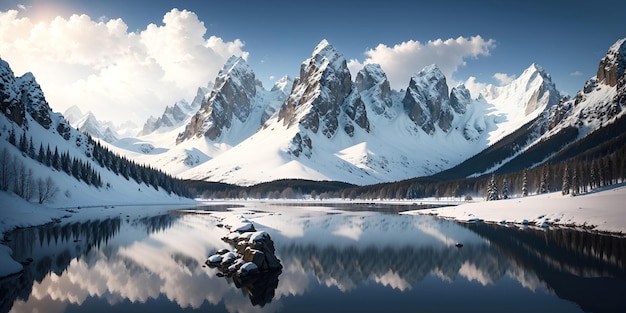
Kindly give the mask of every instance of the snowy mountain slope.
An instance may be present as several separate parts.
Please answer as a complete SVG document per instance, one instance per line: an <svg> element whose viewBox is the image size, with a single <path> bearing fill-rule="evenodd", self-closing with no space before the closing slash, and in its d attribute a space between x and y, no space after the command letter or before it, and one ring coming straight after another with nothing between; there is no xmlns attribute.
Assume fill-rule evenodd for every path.
<svg viewBox="0 0 626 313"><path fill-rule="evenodd" d="M214 83L209 83L208 88L200 87L190 106L192 113L186 115L185 119L168 126L163 124L151 131L136 137L123 138L106 145L112 150L142 164L148 164L172 174L177 175L207 161L231 148L252 135L278 110L291 90L293 82L288 76L281 78L268 92L254 79L254 73L242 58L232 57L224 66ZM171 107L158 120L164 121L170 115ZM245 104L237 103L240 99L245 99ZM253 83L254 92L249 88ZM149 120L146 124L150 130ZM220 135L211 139L216 133Z"/></svg>
<svg viewBox="0 0 626 313"><path fill-rule="evenodd" d="M621 39L611 46L606 55L600 62L597 75L589 79L582 88L572 99L564 100L546 109L522 127L479 154L444 173L437 175L442 178L456 178L479 175L492 172L505 173L532 167L542 164L561 152L569 149L572 145L580 143L584 146L593 147L611 139L620 134L614 134L610 136L593 136L593 143L583 143L588 135L592 134L616 122L623 122L626 109L626 79L624 67L626 63L626 39Z"/></svg>
<svg viewBox="0 0 626 313"><path fill-rule="evenodd" d="M54 206L108 204L181 202L180 197L155 185L174 182L163 174L142 169L111 154L107 154L84 134L71 127L61 114L52 112L32 74L28 73L16 78L7 62L0 60L0 104L2 113L0 117L0 167L11 171L0 171L1 180L0 192L13 192L30 201L39 201L37 193L41 194L39 181L50 179L58 191L55 196L44 200L45 205ZM136 171L141 170L147 179L139 183L134 179L125 178L126 170ZM102 161L106 158L112 164L100 165L98 160ZM108 169L114 164L119 175Z"/></svg>
<svg viewBox="0 0 626 313"><path fill-rule="evenodd" d="M471 99L465 86L457 86L449 92L445 78L436 65L430 66L413 76L405 93L391 90L385 74L378 65L367 65L358 73L354 83L345 65L345 59L324 39L314 50L312 56L302 63L300 75L294 82L292 92L277 114L252 136L225 152L194 168L180 174L181 177L246 185L283 178L301 178L321 180L336 180L359 184L386 182L433 174L451 167L478 153L558 102L559 96L549 76L538 66L533 64L516 80L506 87L491 87L478 99Z"/></svg>
<svg viewBox="0 0 626 313"><path fill-rule="evenodd" d="M86 132L95 138L101 139L109 143L114 142L120 138L131 136L135 136L137 132L136 130L137 126L132 123L133 122L128 121L122 125L116 125L109 121L104 121L98 120L96 116L90 111L83 113L78 106L73 105L63 112L63 116L72 126L82 132Z"/></svg>

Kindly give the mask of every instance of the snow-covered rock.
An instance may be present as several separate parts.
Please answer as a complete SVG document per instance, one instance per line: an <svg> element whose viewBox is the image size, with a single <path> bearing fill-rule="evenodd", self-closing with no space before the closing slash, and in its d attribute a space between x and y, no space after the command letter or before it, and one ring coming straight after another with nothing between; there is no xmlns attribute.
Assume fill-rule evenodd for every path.
<svg viewBox="0 0 626 313"><path fill-rule="evenodd" d="M208 100L202 104L199 110L193 117L183 132L179 134L177 141L179 143L187 139L204 136L211 140L215 140L222 135L222 132L230 128L235 118L243 123L247 121L252 111L257 91L255 74L243 58L239 57L231 56L220 71L214 85L215 89L211 94Z"/></svg>

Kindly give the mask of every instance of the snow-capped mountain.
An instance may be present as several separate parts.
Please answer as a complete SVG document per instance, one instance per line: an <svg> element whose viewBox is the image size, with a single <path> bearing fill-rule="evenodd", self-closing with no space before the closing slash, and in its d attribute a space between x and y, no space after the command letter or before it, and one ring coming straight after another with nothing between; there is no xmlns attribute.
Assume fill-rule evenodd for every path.
<svg viewBox="0 0 626 313"><path fill-rule="evenodd" d="M164 115L151 121L177 120L169 126L163 124L151 131L142 132L140 136L129 137L121 139L107 146L114 151L143 164L149 164L173 174L178 174L193 168L230 149L255 133L270 117L276 113L287 97L294 82L287 76L279 79L269 91L263 88L260 82L256 80L254 73L244 59L232 56L224 65L214 82L209 83L207 87L200 87L187 112L193 112L182 119L182 113L177 119L172 118L172 107L167 108ZM153 126L149 120L145 125L149 131Z"/></svg>
<svg viewBox="0 0 626 313"><path fill-rule="evenodd" d="M624 70L623 40L617 42L601 62L597 76L589 80L581 92L571 99L562 98L548 73L538 64L532 64L516 79L504 86L488 85L474 100L463 84L449 88L446 78L436 65L428 66L410 78L407 88L400 91L391 89L385 73L378 64L368 64L353 78L347 68L345 59L327 40L322 40L314 49L310 57L301 64L299 76L292 82L287 76L280 80L268 92L256 79L253 71L243 58L233 57L227 61L218 75L211 91L203 97L198 110L184 122L153 134L117 141L118 151L139 162L156 166L180 177L247 185L284 178L343 181L363 185L432 175L454 169L464 168L449 177L463 177L505 170L509 164L518 164L515 170L540 164L566 144L577 140L601 126L609 124L622 112L618 91ZM552 146L531 163L514 161L531 150L543 146Z"/></svg>
<svg viewBox="0 0 626 313"><path fill-rule="evenodd" d="M163 114L158 118L150 116L137 136L142 136L150 134L158 130L161 131L166 131L181 125L181 124L186 123L188 119L196 113L201 106L204 101L205 103L213 88L211 83L206 87L199 87L195 96L191 103L189 103L184 99L182 99L171 106L166 107Z"/></svg>
<svg viewBox="0 0 626 313"><path fill-rule="evenodd" d="M496 171L502 173L517 171L542 164L547 161L558 160L559 155L570 155L582 152L583 147L593 148L610 139L605 136L588 138L598 130L626 123L625 113L626 103L626 38L618 41L610 47L605 57L601 59L596 76L589 79L578 93L570 99L563 99L558 104L547 107L531 119L522 127L507 136L501 136L498 142L474 157L440 175L442 177L454 177L475 176ZM534 107L534 100L552 96L539 93L530 98L530 102L520 98L516 103L521 106ZM567 152L571 149L577 149L576 152ZM616 137L622 133L616 133L611 136ZM541 87L547 91L549 86Z"/></svg>
<svg viewBox="0 0 626 313"><path fill-rule="evenodd" d="M66 110L63 114L64 118L75 128L82 132L85 132L96 138L103 140L109 143L113 143L121 138L129 136L135 136L136 132L136 125L129 121L122 125L116 125L109 121L104 121L98 120L94 114L90 111L83 113L78 106L74 105Z"/></svg>
<svg viewBox="0 0 626 313"><path fill-rule="evenodd" d="M412 76L405 92L391 90L384 71L376 64L367 65L358 73L354 82L347 68L345 58L323 39L315 48L311 56L301 64L299 77L295 79L290 95L274 116L266 121L263 127L237 145L201 164L180 174L184 178L202 179L246 185L283 178L303 178L319 180L335 180L364 184L393 181L436 173L451 167L478 153L531 120L545 110L557 104L560 96L549 76L537 65L533 64L516 80L504 87L491 86L477 99L471 99L468 91L462 84L449 91L445 77L436 65L429 66ZM520 98L526 102L519 105Z"/></svg>

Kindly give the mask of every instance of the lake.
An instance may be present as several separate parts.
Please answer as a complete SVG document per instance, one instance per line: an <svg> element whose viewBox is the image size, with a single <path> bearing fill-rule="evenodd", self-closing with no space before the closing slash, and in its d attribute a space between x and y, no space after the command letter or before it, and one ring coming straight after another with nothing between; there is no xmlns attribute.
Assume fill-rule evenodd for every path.
<svg viewBox="0 0 626 313"><path fill-rule="evenodd" d="M175 212L156 216L132 218L121 217L82 223L60 224L18 230L8 235L15 260L30 262L21 275L0 281L1 312L187 312L192 311L217 312L529 312L626 312L626 239L569 229L548 229L486 224L461 224L428 216L399 215L396 208L357 206L325 207L278 205L252 203L226 210L222 206L204 214ZM270 235L283 268L279 271L261 274L243 283L230 277L221 277L219 270L205 265L207 258L221 248L233 248L222 239L229 231L220 224L221 218L234 214L245 216L259 230L265 231Z"/></svg>

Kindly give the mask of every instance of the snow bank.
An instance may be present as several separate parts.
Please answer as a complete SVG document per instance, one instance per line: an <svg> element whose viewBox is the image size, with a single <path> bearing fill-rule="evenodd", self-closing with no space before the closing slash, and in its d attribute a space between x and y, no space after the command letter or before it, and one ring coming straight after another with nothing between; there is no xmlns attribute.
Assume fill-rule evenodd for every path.
<svg viewBox="0 0 626 313"><path fill-rule="evenodd" d="M470 222L478 220L483 220L488 222L524 224L534 223L535 225L545 227L551 225L569 226L591 228L598 231L626 234L626 184L612 186L574 197L568 195L564 196L559 192L505 200L476 202L450 207L402 212L404 214L433 214L441 217L450 218L463 222Z"/></svg>
<svg viewBox="0 0 626 313"><path fill-rule="evenodd" d="M16 273L20 272L22 269L22 265L14 260L13 260L11 256L13 251L8 247L0 244L0 278Z"/></svg>

